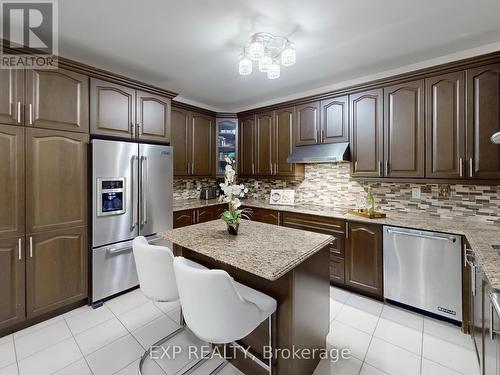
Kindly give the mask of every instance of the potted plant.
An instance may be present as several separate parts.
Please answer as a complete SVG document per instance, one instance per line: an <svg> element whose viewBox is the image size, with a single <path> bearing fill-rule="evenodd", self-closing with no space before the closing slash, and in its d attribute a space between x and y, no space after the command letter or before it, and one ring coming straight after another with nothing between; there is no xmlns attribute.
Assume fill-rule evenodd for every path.
<svg viewBox="0 0 500 375"><path fill-rule="evenodd" d="M240 209L241 203L240 198L244 197L245 193L248 193L248 189L242 184L237 184L235 181L235 177L236 173L233 167L236 161L226 156L225 159L226 163L225 172L225 178L224 182L219 184L223 193L218 199L224 203L228 203L228 208L221 216L221 218L227 225L228 232L233 235L237 234L241 217L242 218L250 218L247 214L250 210L246 209Z"/></svg>

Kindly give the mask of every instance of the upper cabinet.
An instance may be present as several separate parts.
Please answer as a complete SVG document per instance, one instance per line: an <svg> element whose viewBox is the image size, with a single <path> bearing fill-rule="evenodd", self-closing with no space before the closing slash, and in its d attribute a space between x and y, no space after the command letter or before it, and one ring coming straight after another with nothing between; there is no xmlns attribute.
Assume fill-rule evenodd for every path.
<svg viewBox="0 0 500 375"><path fill-rule="evenodd" d="M255 173L258 175L272 175L274 171L273 154L273 112L257 113L256 120L256 164L256 169Z"/></svg>
<svg viewBox="0 0 500 375"><path fill-rule="evenodd" d="M63 69L55 70L26 70L26 88L25 119L26 125L41 128L88 133L89 129L89 97L88 76Z"/></svg>
<svg viewBox="0 0 500 375"><path fill-rule="evenodd" d="M171 121L172 125L172 134L171 145L174 149L174 176L178 177L197 176L215 176L215 119L211 116L182 109L174 106L172 109Z"/></svg>
<svg viewBox="0 0 500 375"><path fill-rule="evenodd" d="M170 142L171 133L170 128L170 122L171 100L168 98L139 91L129 87L97 79L91 79L91 85L90 98L91 102L90 119L90 132L96 135L113 136L122 138L141 139L166 143Z"/></svg>
<svg viewBox="0 0 500 375"><path fill-rule="evenodd" d="M170 124L171 112L171 99L140 91L137 91L137 106L136 111L138 126L138 137L141 139L154 141L167 142L171 142L171 128Z"/></svg>
<svg viewBox="0 0 500 375"><path fill-rule="evenodd" d="M350 95L349 101L351 130L352 175L356 177L360 176L367 177L381 177L383 174L382 166L383 154L383 93L382 89L377 89Z"/></svg>
<svg viewBox="0 0 500 375"><path fill-rule="evenodd" d="M238 118L218 118L216 121L217 132L216 130L217 140L216 151L215 155L217 160L216 165L216 172L217 176L223 176L225 171L226 163L225 158L228 157L234 160L237 160L237 138Z"/></svg>
<svg viewBox="0 0 500 375"><path fill-rule="evenodd" d="M238 173L241 175L252 176L255 172L255 116L251 115L240 119L238 133L239 142L238 157Z"/></svg>
<svg viewBox="0 0 500 375"><path fill-rule="evenodd" d="M311 103L304 104L296 106L296 139L295 144L296 146L311 145L319 143L320 137L320 102L313 102Z"/></svg>
<svg viewBox="0 0 500 375"><path fill-rule="evenodd" d="M426 177L433 178L464 178L465 144L465 72L455 72L429 78L425 80L426 100Z"/></svg>
<svg viewBox="0 0 500 375"><path fill-rule="evenodd" d="M500 146L496 144L491 143L490 138L494 133L500 131L500 64L495 64L467 70L467 138L468 176L473 178L484 179L500 179Z"/></svg>
<svg viewBox="0 0 500 375"><path fill-rule="evenodd" d="M24 102L24 71L19 69L0 69L0 123L5 124L20 125L24 124L23 108Z"/></svg>
<svg viewBox="0 0 500 375"><path fill-rule="evenodd" d="M293 142L293 129L294 107L286 108L275 111L274 116L274 126L273 147L274 155L273 153L274 174L283 176L288 175L293 176L295 173L296 164L286 162L288 157L292 153L294 145Z"/></svg>
<svg viewBox="0 0 500 375"><path fill-rule="evenodd" d="M321 143L331 143L348 142L349 138L349 121L348 96L341 96L321 101L321 130L320 137Z"/></svg>
<svg viewBox="0 0 500 375"><path fill-rule="evenodd" d="M384 167L384 175L390 177L424 177L425 172L424 167L425 159L424 136L424 80L411 82L390 86L384 88L384 154L385 158Z"/></svg>

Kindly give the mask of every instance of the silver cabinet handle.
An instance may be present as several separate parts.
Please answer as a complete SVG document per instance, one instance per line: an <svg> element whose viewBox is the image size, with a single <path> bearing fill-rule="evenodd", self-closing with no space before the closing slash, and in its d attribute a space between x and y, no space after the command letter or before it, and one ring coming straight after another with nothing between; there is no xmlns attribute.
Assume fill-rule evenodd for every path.
<svg viewBox="0 0 500 375"><path fill-rule="evenodd" d="M470 177L473 177L474 172L473 169L473 158L469 158L469 173Z"/></svg>
<svg viewBox="0 0 500 375"><path fill-rule="evenodd" d="M191 175L194 175L194 162L192 162L191 165Z"/></svg>
<svg viewBox="0 0 500 375"><path fill-rule="evenodd" d="M270 173L272 176L273 172L273 164L274 163L270 162Z"/></svg>
<svg viewBox="0 0 500 375"><path fill-rule="evenodd" d="M17 123L21 123L21 103L19 100L17 103Z"/></svg>
<svg viewBox="0 0 500 375"><path fill-rule="evenodd" d="M325 138L324 134L324 130L322 128L321 132L321 136L320 143L323 143Z"/></svg>
<svg viewBox="0 0 500 375"><path fill-rule="evenodd" d="M33 244L32 237L30 237L29 239L29 243L30 251L29 249L30 257L31 259L33 256Z"/></svg>
<svg viewBox="0 0 500 375"><path fill-rule="evenodd" d="M389 160L387 160L389 159L385 160L385 174L386 176L389 175Z"/></svg>
<svg viewBox="0 0 500 375"><path fill-rule="evenodd" d="M141 198L142 210L141 225L143 225L147 223L147 192L146 192L148 176L148 168L147 157L145 156L141 156L141 177L142 175L141 184Z"/></svg>
<svg viewBox="0 0 500 375"><path fill-rule="evenodd" d="M470 264L471 268L471 281L472 295L475 296L476 296L476 265L474 264Z"/></svg>
<svg viewBox="0 0 500 375"><path fill-rule="evenodd" d="M409 232L395 230L391 229L387 229L387 233L392 234L397 234L402 235L427 239L439 240L450 241L454 242L455 238L451 236L443 236L431 235L421 234Z"/></svg>
<svg viewBox="0 0 500 375"><path fill-rule="evenodd" d="M346 229L346 238L349 238L349 224L350 223L346 222L345 231Z"/></svg>
<svg viewBox="0 0 500 375"><path fill-rule="evenodd" d="M321 143L321 141L320 130L317 130L316 135L316 143Z"/></svg>
<svg viewBox="0 0 500 375"><path fill-rule="evenodd" d="M18 259L21 260L22 260L22 240L20 237L18 240Z"/></svg>
<svg viewBox="0 0 500 375"><path fill-rule="evenodd" d="M131 219L131 230L138 224L138 215L137 211L138 205L138 183L137 179L138 175L138 157L134 155L131 159L131 174L132 196Z"/></svg>
<svg viewBox="0 0 500 375"><path fill-rule="evenodd" d="M461 156L459 159L459 176L462 177L463 177L463 159Z"/></svg>
<svg viewBox="0 0 500 375"><path fill-rule="evenodd" d="M33 106L30 102L29 107L29 124L32 125L33 123Z"/></svg>
<svg viewBox="0 0 500 375"><path fill-rule="evenodd" d="M354 163L354 172L356 172L357 171L358 163L356 160Z"/></svg>
<svg viewBox="0 0 500 375"><path fill-rule="evenodd" d="M382 176L382 162L380 159L378 162L378 175L381 176Z"/></svg>
<svg viewBox="0 0 500 375"><path fill-rule="evenodd" d="M138 132L138 137L142 137L141 136L143 132L143 127L140 122L139 124L138 122L137 126Z"/></svg>
<svg viewBox="0 0 500 375"><path fill-rule="evenodd" d="M130 124L130 130L132 138L135 138L135 124L131 123Z"/></svg>
<svg viewBox="0 0 500 375"><path fill-rule="evenodd" d="M196 223L196 213L195 215L196 210L193 210L192 213L192 222L195 223Z"/></svg>
<svg viewBox="0 0 500 375"><path fill-rule="evenodd" d="M252 163L252 174L255 174L255 165L256 164Z"/></svg>

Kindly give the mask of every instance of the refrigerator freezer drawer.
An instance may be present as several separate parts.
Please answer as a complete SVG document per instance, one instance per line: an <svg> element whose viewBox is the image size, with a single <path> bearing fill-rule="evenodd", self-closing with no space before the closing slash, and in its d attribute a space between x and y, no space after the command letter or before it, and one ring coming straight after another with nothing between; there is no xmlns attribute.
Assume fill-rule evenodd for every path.
<svg viewBox="0 0 500 375"><path fill-rule="evenodd" d="M462 321L462 256L461 237L456 235L385 226L383 231L384 271L384 298L457 321Z"/></svg>
<svg viewBox="0 0 500 375"><path fill-rule="evenodd" d="M93 250L92 265L93 276L92 291L92 303L96 302L108 297L136 286L139 285L132 247L132 241L128 241L119 244L100 247Z"/></svg>

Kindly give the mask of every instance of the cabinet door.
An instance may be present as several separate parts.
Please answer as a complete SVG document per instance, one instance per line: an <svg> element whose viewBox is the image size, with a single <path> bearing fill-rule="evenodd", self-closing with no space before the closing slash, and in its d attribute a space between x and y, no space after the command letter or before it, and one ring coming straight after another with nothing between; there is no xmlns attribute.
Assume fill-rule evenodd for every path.
<svg viewBox="0 0 500 375"><path fill-rule="evenodd" d="M171 107L171 100L168 98L139 91L137 93L137 107L136 109L138 125L138 135L140 139L169 143L171 139L171 129L170 125Z"/></svg>
<svg viewBox="0 0 500 375"><path fill-rule="evenodd" d="M426 79L426 177L433 178L459 178L464 177L465 139L465 72L455 72Z"/></svg>
<svg viewBox="0 0 500 375"><path fill-rule="evenodd" d="M333 143L348 142L349 123L348 100L348 96L338 97L321 101L321 143Z"/></svg>
<svg viewBox="0 0 500 375"><path fill-rule="evenodd" d="M272 165L273 161L272 159L273 151L273 112L270 112L258 114L256 117L256 170L255 174L263 176L272 175L274 170Z"/></svg>
<svg viewBox="0 0 500 375"><path fill-rule="evenodd" d="M79 227L47 232L36 234L27 238L28 244L26 263L27 316L31 318L81 300L87 297L87 256L88 252L87 235L87 226Z"/></svg>
<svg viewBox="0 0 500 375"><path fill-rule="evenodd" d="M91 108L90 112L91 116L90 129L91 134L121 137L122 138L135 138L135 90L127 87L96 79L91 79L91 91L90 95L91 101Z"/></svg>
<svg viewBox="0 0 500 375"><path fill-rule="evenodd" d="M491 143L490 138L494 133L500 131L500 64L496 64L473 69L467 71L467 146L469 177L481 179L500 179L500 146L495 144Z"/></svg>
<svg viewBox="0 0 500 375"><path fill-rule="evenodd" d="M68 227L87 225L88 220L87 215L87 172L88 135L76 133L31 128L26 130L26 233L34 233Z"/></svg>
<svg viewBox="0 0 500 375"><path fill-rule="evenodd" d="M252 220L265 223L277 225L280 225L280 216L278 211L253 207L249 209L251 210L249 217L250 216L251 220Z"/></svg>
<svg viewBox="0 0 500 375"><path fill-rule="evenodd" d="M274 132L273 134L274 154L273 158L274 162L274 174L281 176L293 176L295 173L295 164L287 162L287 159L293 150L294 144L293 146L294 107L277 110L274 117Z"/></svg>
<svg viewBox="0 0 500 375"><path fill-rule="evenodd" d="M255 117L254 115L241 119L239 127L239 141L238 160L239 158L238 167L239 167L238 171L239 175L248 176L252 176L255 172Z"/></svg>
<svg viewBox="0 0 500 375"><path fill-rule="evenodd" d="M24 133L25 129L23 127L4 125L0 125L0 190L2 193L0 195L0 238L9 238L17 236L23 236L25 232L25 186Z"/></svg>
<svg viewBox="0 0 500 375"><path fill-rule="evenodd" d="M190 170L189 147L189 112L179 108L173 107L171 111L171 146L173 146L173 153L174 176L185 176L189 174Z"/></svg>
<svg viewBox="0 0 500 375"><path fill-rule="evenodd" d="M349 99L351 135L351 147L353 166L352 176L359 177L378 177L382 176L383 145L383 105L382 89L378 89L351 95Z"/></svg>
<svg viewBox="0 0 500 375"><path fill-rule="evenodd" d="M319 109L320 105L318 101L297 106L296 109L297 118L296 133L296 139L295 146L310 145L319 143L319 126L320 120Z"/></svg>
<svg viewBox="0 0 500 375"><path fill-rule="evenodd" d="M384 127L384 153L385 157L384 172L384 176L395 177L424 177L425 150L424 145L424 80L395 85L384 88L384 110L385 114Z"/></svg>
<svg viewBox="0 0 500 375"><path fill-rule="evenodd" d="M18 238L4 239L0 240L0 311L0 330L25 320L25 252L24 237L16 237Z"/></svg>
<svg viewBox="0 0 500 375"><path fill-rule="evenodd" d="M182 211L178 211L173 213L173 228L178 228L194 224L194 218L193 214L194 210L184 210Z"/></svg>
<svg viewBox="0 0 500 375"><path fill-rule="evenodd" d="M20 69L0 69L0 123L5 124L20 125L24 124L23 108L24 100L24 70Z"/></svg>
<svg viewBox="0 0 500 375"><path fill-rule="evenodd" d="M191 117L191 125L190 129L191 133L191 145L190 149L191 157L191 174L197 176L207 176L214 175L215 167L215 159L214 155L215 151L215 144L214 140L215 136L215 119L201 114L193 113Z"/></svg>
<svg viewBox="0 0 500 375"><path fill-rule="evenodd" d="M89 133L89 95L88 76L63 69L51 70L37 70L31 69L26 71L26 102L25 111L26 125L42 128Z"/></svg>
<svg viewBox="0 0 500 375"><path fill-rule="evenodd" d="M345 259L345 284L361 292L365 292L379 297L383 297L382 242L382 233L379 225L348 222L347 235L347 243Z"/></svg>
<svg viewBox="0 0 500 375"><path fill-rule="evenodd" d="M213 207L204 207L206 208L201 208L197 209L197 223L200 223L210 221L215 219L215 216L216 212Z"/></svg>
<svg viewBox="0 0 500 375"><path fill-rule="evenodd" d="M340 285L344 285L345 281L345 278L344 259L336 256L334 254L330 253L330 281L335 284Z"/></svg>

